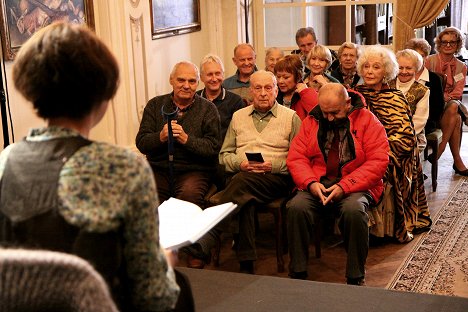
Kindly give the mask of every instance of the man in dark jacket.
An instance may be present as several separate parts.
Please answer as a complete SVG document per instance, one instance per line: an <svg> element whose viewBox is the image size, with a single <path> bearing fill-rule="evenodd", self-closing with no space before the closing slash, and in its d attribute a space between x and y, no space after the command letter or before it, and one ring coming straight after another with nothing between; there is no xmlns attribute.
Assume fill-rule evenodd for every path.
<svg viewBox="0 0 468 312"><path fill-rule="evenodd" d="M196 89L199 82L199 72L197 67L192 63L184 61L176 64L173 69L170 76L170 82L173 88L173 93L155 97L148 102L145 108L136 141L136 146L147 158L153 170L157 185L160 202L172 197L192 202L200 206L204 205L204 197L212 183L212 179L216 169L217 159L221 144L219 114L214 104L196 94ZM171 122L173 140L170 140L167 118L172 112L175 118ZM168 147L173 144L173 153L169 154Z"/></svg>

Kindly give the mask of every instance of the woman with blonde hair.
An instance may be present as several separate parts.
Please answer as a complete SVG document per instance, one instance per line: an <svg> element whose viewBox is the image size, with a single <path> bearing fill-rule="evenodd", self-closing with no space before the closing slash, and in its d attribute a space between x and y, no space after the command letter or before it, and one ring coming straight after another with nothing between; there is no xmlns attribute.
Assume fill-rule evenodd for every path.
<svg viewBox="0 0 468 312"><path fill-rule="evenodd" d="M438 53L428 56L426 60L425 65L429 70L443 75L446 77L445 81L444 98L445 103L444 112L440 121L442 133L442 139L439 145L438 155L430 155L429 161L434 157L440 158L448 142L454 161L453 166L454 172L460 175L468 176L468 170L463 161L460 155L461 132L462 120L468 125L466 113L466 109L461 102L463 91L466 81L467 69L466 65L454 56L460 52L463 42L463 38L460 30L454 27L446 27L435 39L435 48Z"/></svg>
<svg viewBox="0 0 468 312"><path fill-rule="evenodd" d="M410 107L403 93L398 90L389 87L388 83L398 75L398 65L393 51L381 46L368 46L362 53L357 62L357 72L364 79L364 84L356 86L356 90L364 96L368 107L385 127L390 146L390 161L384 179L387 185L381 204L385 227L382 232L374 234L393 236L400 242L407 242L413 240L413 234L429 230L432 223L429 213L424 186L421 164L419 158L419 153ZM394 211L394 220L385 219L387 211Z"/></svg>
<svg viewBox="0 0 468 312"><path fill-rule="evenodd" d="M308 77L305 77L304 82L307 86L316 90L317 92L321 86L330 82L339 82L337 79L326 73L332 62L332 56L330 50L326 47L318 44L312 48L307 56L306 63L311 71Z"/></svg>

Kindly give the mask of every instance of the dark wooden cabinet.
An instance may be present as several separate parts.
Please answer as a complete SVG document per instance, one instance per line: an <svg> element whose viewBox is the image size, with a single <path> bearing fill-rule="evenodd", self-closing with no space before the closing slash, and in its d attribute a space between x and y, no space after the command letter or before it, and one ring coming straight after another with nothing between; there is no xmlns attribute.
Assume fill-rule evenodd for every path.
<svg viewBox="0 0 468 312"><path fill-rule="evenodd" d="M434 46L435 46L434 42L434 38L445 28L451 26L451 9L450 7L451 5L450 2L445 11L442 11L440 15L439 15L431 26L425 28L425 33L424 37L432 47L431 53L435 53Z"/></svg>
<svg viewBox="0 0 468 312"><path fill-rule="evenodd" d="M357 5L353 7L352 14L352 23L351 27L352 31L351 38L356 44L367 44L367 45L380 43L381 44L392 44L393 38L393 17L391 4L383 3L382 4L364 5Z"/></svg>
<svg viewBox="0 0 468 312"><path fill-rule="evenodd" d="M355 5L351 6L351 40L357 44L366 45L378 44L389 45L393 43L393 13L392 4L388 3L380 3L382 4L362 5ZM327 45L341 45L346 39L346 24L345 26L346 15L345 6L333 6L328 8L328 37Z"/></svg>

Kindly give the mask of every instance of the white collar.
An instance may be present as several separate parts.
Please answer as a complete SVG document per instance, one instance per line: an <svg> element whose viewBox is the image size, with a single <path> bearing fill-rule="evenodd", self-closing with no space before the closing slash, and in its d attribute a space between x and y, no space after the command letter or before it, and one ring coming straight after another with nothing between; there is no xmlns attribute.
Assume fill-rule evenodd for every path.
<svg viewBox="0 0 468 312"><path fill-rule="evenodd" d="M423 71L417 81L420 83L424 85L426 85L427 82L429 82L429 73L428 69L424 67Z"/></svg>

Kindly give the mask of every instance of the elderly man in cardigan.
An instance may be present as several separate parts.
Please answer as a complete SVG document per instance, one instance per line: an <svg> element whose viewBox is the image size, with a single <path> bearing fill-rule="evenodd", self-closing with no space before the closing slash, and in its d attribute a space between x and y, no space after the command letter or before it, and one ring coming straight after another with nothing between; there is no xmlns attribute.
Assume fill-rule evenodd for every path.
<svg viewBox="0 0 468 312"><path fill-rule="evenodd" d="M233 202L239 206L232 216L233 232L237 238L236 249L237 257L240 263L240 272L254 274L254 263L256 259L254 218L256 205L261 205L288 194L292 188L293 184L286 165L286 159L291 141L299 130L301 121L294 111L278 104L275 100L278 92L276 79L273 73L261 70L251 74L250 86L253 97L253 105L246 107L235 112L225 138L219 157L220 163L225 166L226 172L231 175L225 189L220 195L220 203ZM186 251L193 257L206 261L209 257L210 251L222 231L226 226L226 222L221 223ZM246 152L256 152L262 154L263 162L254 162L247 160Z"/></svg>

